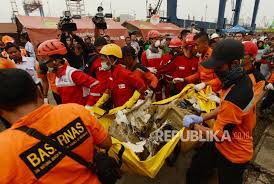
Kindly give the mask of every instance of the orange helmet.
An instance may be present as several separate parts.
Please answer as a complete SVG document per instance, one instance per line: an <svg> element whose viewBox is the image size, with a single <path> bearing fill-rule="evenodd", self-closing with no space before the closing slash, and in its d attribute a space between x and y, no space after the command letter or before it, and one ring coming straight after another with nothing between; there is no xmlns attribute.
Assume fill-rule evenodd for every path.
<svg viewBox="0 0 274 184"><path fill-rule="evenodd" d="M2 58L0 58L0 69L12 68L16 68L16 67L15 63L10 60Z"/></svg>
<svg viewBox="0 0 274 184"><path fill-rule="evenodd" d="M149 31L147 36L149 40L149 38L156 38L160 36L160 35L159 31L155 30L150 30L152 31Z"/></svg>
<svg viewBox="0 0 274 184"><path fill-rule="evenodd" d="M177 38L172 38L169 45L170 48L175 48L183 46L183 43L181 39Z"/></svg>
<svg viewBox="0 0 274 184"><path fill-rule="evenodd" d="M5 44L10 43L14 43L14 39L11 37L7 35L6 35L2 37L2 42Z"/></svg>
<svg viewBox="0 0 274 184"><path fill-rule="evenodd" d="M196 36L192 33L191 33L187 35L185 39L186 46L187 45L194 45L194 36Z"/></svg>
<svg viewBox="0 0 274 184"><path fill-rule="evenodd" d="M243 42L245 51L245 55L246 54L250 55L255 58L258 52L258 48L256 44L251 41L245 41L246 42Z"/></svg>
<svg viewBox="0 0 274 184"><path fill-rule="evenodd" d="M53 40L49 40L45 41L39 45L38 50L38 55L43 56L61 55L65 55L67 52L67 50L63 43L61 42L57 39L51 39Z"/></svg>

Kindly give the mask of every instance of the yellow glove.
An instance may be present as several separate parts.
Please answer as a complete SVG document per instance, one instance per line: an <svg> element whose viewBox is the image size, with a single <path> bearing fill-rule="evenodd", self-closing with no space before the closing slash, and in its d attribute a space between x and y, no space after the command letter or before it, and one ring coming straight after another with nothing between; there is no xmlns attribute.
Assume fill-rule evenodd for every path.
<svg viewBox="0 0 274 184"><path fill-rule="evenodd" d="M110 110L108 114L111 115L118 113L117 112L126 108L124 104L123 106L120 106Z"/></svg>
<svg viewBox="0 0 274 184"><path fill-rule="evenodd" d="M104 93L102 96L97 102L94 106L99 107L101 107L106 101L107 103L107 101L110 97L111 96L107 93Z"/></svg>
<svg viewBox="0 0 274 184"><path fill-rule="evenodd" d="M138 100L141 95L138 91L135 91L131 98L123 105L110 110L108 114L111 115L115 114L119 111L127 108L130 109Z"/></svg>
<svg viewBox="0 0 274 184"><path fill-rule="evenodd" d="M132 107L133 107L133 106L138 100L141 95L137 90L136 90L132 96L123 106L124 106L129 109Z"/></svg>

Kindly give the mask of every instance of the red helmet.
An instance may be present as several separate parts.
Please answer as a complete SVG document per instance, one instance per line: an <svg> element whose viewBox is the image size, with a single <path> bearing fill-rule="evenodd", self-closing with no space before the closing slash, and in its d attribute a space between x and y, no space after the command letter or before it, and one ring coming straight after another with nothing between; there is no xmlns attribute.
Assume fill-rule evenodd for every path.
<svg viewBox="0 0 274 184"><path fill-rule="evenodd" d="M63 43L61 42L57 39L51 39L53 40L49 40L45 41L39 45L38 50L38 55L43 56L61 55L65 55L67 52L67 50Z"/></svg>
<svg viewBox="0 0 274 184"><path fill-rule="evenodd" d="M247 41L243 42L245 50L245 54L248 54L255 58L258 52L258 48L256 44L251 41Z"/></svg>
<svg viewBox="0 0 274 184"><path fill-rule="evenodd" d="M191 33L187 35L185 39L186 46L187 45L194 45L194 38L195 34Z"/></svg>
<svg viewBox="0 0 274 184"><path fill-rule="evenodd" d="M156 38L160 36L160 35L159 31L155 30L150 30L152 31L149 31L147 36L149 40L149 38Z"/></svg>
<svg viewBox="0 0 274 184"><path fill-rule="evenodd" d="M175 48L183 46L183 43L181 39L177 38L172 38L169 45L170 48Z"/></svg>

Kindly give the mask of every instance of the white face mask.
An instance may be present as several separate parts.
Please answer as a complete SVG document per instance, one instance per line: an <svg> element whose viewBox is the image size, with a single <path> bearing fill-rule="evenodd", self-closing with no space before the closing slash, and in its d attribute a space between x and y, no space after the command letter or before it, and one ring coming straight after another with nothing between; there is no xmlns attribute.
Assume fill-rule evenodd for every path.
<svg viewBox="0 0 274 184"><path fill-rule="evenodd" d="M201 57L203 55L201 53L197 53L196 56L197 57Z"/></svg>
<svg viewBox="0 0 274 184"><path fill-rule="evenodd" d="M161 41L161 46L162 46L166 44L166 40L165 39Z"/></svg>
<svg viewBox="0 0 274 184"><path fill-rule="evenodd" d="M107 65L107 64L108 63L103 61L101 64L102 69L106 71L111 69L111 65Z"/></svg>
<svg viewBox="0 0 274 184"><path fill-rule="evenodd" d="M157 40L154 45L155 47L159 47L161 44L160 40Z"/></svg>
<svg viewBox="0 0 274 184"><path fill-rule="evenodd" d="M48 67L48 72L52 72L55 71L56 68L50 67Z"/></svg>

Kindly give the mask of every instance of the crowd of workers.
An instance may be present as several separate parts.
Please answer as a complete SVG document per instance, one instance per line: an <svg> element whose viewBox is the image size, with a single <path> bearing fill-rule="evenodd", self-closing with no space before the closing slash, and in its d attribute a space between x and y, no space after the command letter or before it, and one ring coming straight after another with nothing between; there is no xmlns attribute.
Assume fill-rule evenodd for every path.
<svg viewBox="0 0 274 184"><path fill-rule="evenodd" d="M107 132L87 109L98 107L109 109L120 107L131 108L138 99L145 98L149 94L154 94L153 98L157 101L165 99L180 92L188 84L194 84L195 91L200 91L211 85L213 91L220 96L219 107L210 113L202 116L191 115L185 116L181 123L186 127L193 125L195 130L206 132L217 132L217 136L222 137L226 129L231 133L247 133L250 137L243 139L235 136L229 141L210 143L205 143L193 158L191 166L187 173L186 181L191 184L200 183L203 176L212 168L218 168L219 183L242 183L243 172L253 153L252 132L256 123L256 104L262 98L260 107L261 112L271 109L273 101L274 63L274 38L266 34L258 36L247 34L237 33L233 35L220 36L216 33L209 35L203 31L195 34L188 32L184 32L178 37L160 34L157 30L152 30L144 38L139 34L134 32L125 38L125 45L121 47L115 44L109 36L98 37L94 40L86 36L84 40L72 32L62 32L59 39L53 39L42 42L36 48L31 44L27 33L23 33L18 41L8 36L3 36L0 41L1 56L0 61L0 109L1 121L8 128L0 134L0 150L1 162L4 167L0 167L1 174L0 179L1 183L30 183L34 182L49 183L100 183L96 175L83 166L55 150L51 145L30 136L18 129L23 126L34 128L45 135L49 136L67 148L78 154L89 162L93 160L95 145L108 149L111 145L111 139ZM217 121L212 129L200 123L213 118ZM48 98L50 88L57 106L50 106ZM265 96L261 97L262 89L267 92Z"/></svg>

